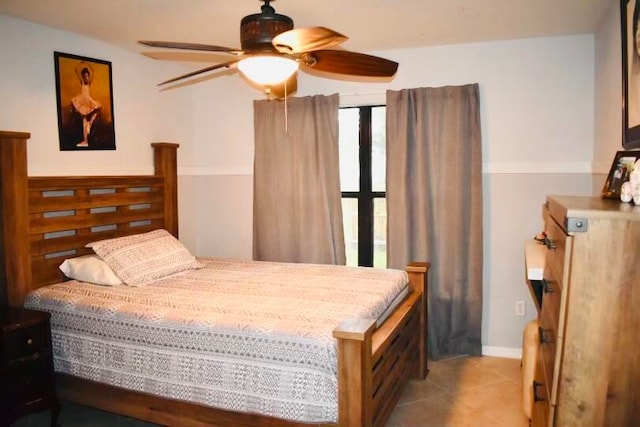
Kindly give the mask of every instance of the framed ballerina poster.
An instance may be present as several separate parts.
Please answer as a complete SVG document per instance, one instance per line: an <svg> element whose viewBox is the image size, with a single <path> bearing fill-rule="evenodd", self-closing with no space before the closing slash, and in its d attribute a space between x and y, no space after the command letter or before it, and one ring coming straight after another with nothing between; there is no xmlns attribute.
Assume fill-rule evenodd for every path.
<svg viewBox="0 0 640 427"><path fill-rule="evenodd" d="M111 63L103 60L94 59L58 52L54 53L58 122L60 151L77 150L115 150L115 136Z"/></svg>

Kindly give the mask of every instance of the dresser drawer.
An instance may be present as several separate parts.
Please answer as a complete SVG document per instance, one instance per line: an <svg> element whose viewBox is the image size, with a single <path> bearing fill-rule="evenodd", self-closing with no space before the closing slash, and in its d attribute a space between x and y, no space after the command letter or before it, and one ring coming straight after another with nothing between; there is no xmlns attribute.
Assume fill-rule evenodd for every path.
<svg viewBox="0 0 640 427"><path fill-rule="evenodd" d="M540 341L540 351L545 374L545 383L548 388L549 404L555 404L557 390L558 374L556 371L556 366L559 365L557 358L560 357L558 349L562 348L562 337L558 335L557 322L548 315L548 312L544 312L539 321L540 325L539 333Z"/></svg>
<svg viewBox="0 0 640 427"><path fill-rule="evenodd" d="M559 336L563 334L559 330L560 309L562 300L563 287L561 282L550 268L544 271L544 278L542 282L542 306L540 314L540 318L548 325L545 327L552 327L558 332Z"/></svg>
<svg viewBox="0 0 640 427"><path fill-rule="evenodd" d="M533 389L533 404L531 424L532 427L547 427L549 418L551 405L549 399L550 393L548 387L549 383L548 383L545 375L542 351L543 350L539 349L536 366L533 384L530 385Z"/></svg>
<svg viewBox="0 0 640 427"><path fill-rule="evenodd" d="M545 269L550 269L558 280L563 281L566 279L565 274L569 274L569 264L570 258L565 257L567 253L571 253L571 248L572 238L566 234L562 227L550 216L546 216L545 231L550 242L550 249L546 252Z"/></svg>
<svg viewBox="0 0 640 427"><path fill-rule="evenodd" d="M34 325L17 328L13 328L5 329L3 338L4 358L4 365L21 358L27 357L46 352L49 347L48 339L49 329L48 323L39 323Z"/></svg>

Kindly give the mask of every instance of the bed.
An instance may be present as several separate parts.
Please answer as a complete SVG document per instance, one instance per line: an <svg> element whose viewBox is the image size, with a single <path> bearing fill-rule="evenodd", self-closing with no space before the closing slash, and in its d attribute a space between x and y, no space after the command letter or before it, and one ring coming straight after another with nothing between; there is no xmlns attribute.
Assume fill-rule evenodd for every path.
<svg viewBox="0 0 640 427"><path fill-rule="evenodd" d="M1 286L9 305L22 306L28 294L44 286L61 282L65 279L58 268L63 259L92 253L85 245L96 240L141 234L157 229L163 229L178 237L177 196L177 144L153 143L155 174L147 176L53 177L28 177L26 162L28 133L1 131L0 136L0 163L2 226L2 260L5 267ZM337 343L337 423L322 422L317 425L362 426L384 425L410 378L423 378L427 376L426 339L426 263L412 263L406 269L410 284L409 292L380 325L373 318L355 318L346 320L331 332ZM57 373L57 391L61 399L165 425L194 426L214 425L227 426L301 426L309 423L262 415L225 410L186 400L168 398L85 379L69 374ZM50 213L63 211L71 214L59 216Z"/></svg>

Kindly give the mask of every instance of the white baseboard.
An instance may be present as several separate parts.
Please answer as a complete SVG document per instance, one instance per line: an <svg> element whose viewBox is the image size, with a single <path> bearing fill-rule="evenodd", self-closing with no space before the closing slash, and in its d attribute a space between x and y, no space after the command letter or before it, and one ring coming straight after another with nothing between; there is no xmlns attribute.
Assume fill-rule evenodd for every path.
<svg viewBox="0 0 640 427"><path fill-rule="evenodd" d="M485 356L501 357L505 358L520 359L522 358L522 348L495 347L497 346L482 346L482 354Z"/></svg>

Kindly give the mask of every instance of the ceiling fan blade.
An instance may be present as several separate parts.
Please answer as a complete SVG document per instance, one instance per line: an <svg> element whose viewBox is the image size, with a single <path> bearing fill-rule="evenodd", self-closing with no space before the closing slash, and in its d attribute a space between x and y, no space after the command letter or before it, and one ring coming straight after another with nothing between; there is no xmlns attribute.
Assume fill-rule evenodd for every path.
<svg viewBox="0 0 640 427"><path fill-rule="evenodd" d="M273 46L279 51L283 53L301 53L320 49L324 49L335 46L345 41L349 38L331 29L323 27L312 27L308 28L301 28L289 30L275 36L272 40Z"/></svg>
<svg viewBox="0 0 640 427"><path fill-rule="evenodd" d="M339 50L320 50L312 52L301 54L302 64L315 70L333 73L357 76L370 77L390 77L394 75L398 67L398 63L382 58L355 52Z"/></svg>
<svg viewBox="0 0 640 427"><path fill-rule="evenodd" d="M158 86L164 85L170 83L187 78L191 77L211 71L222 68L228 68L237 62L239 60L234 60L224 63L218 64L201 69L179 76L165 81L158 84Z"/></svg>
<svg viewBox="0 0 640 427"><path fill-rule="evenodd" d="M297 91L297 73L292 74L286 81L277 85L274 85L268 88L270 97L274 99L280 99L286 96L290 96Z"/></svg>
<svg viewBox="0 0 640 427"><path fill-rule="evenodd" d="M174 50L172 51L151 51L141 52L142 55L155 60L162 60L200 63L205 62L209 64L225 62L229 60L229 56L223 53L207 52L194 52Z"/></svg>
<svg viewBox="0 0 640 427"><path fill-rule="evenodd" d="M143 40L138 42L146 46L157 47L178 49L191 50L207 51L216 52L226 52L231 54L240 55L244 53L244 52L238 49L220 46L210 45L204 44L180 42L158 41L153 41Z"/></svg>

